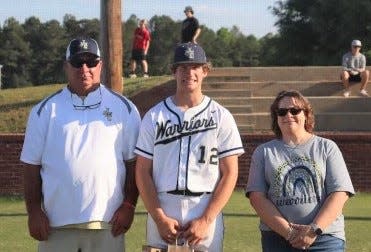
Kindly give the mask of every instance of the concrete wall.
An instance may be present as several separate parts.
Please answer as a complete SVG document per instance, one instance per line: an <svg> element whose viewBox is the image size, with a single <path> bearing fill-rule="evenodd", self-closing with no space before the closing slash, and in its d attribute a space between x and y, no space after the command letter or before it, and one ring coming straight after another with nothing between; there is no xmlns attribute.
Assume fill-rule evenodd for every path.
<svg viewBox="0 0 371 252"><path fill-rule="evenodd" d="M351 133L347 132L339 133L319 133L318 135L334 140L339 146L346 162L356 191L371 192L371 155L368 153L371 148L371 133ZM23 195L23 165L19 162L19 157L23 142L24 134L0 134L0 195ZM275 137L271 134L244 134L242 137L246 153L242 155L239 161L239 177L237 185L239 188L243 188L247 181L250 159L252 152L258 145Z"/></svg>

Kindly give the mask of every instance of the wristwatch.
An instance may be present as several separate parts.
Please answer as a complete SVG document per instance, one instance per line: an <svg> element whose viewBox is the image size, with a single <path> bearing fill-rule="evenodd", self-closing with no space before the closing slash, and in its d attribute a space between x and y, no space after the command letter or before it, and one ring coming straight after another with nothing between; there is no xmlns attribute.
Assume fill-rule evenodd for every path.
<svg viewBox="0 0 371 252"><path fill-rule="evenodd" d="M317 235L321 235L323 232L323 231L320 227L319 228L317 224L313 223L311 223L310 226L312 232Z"/></svg>

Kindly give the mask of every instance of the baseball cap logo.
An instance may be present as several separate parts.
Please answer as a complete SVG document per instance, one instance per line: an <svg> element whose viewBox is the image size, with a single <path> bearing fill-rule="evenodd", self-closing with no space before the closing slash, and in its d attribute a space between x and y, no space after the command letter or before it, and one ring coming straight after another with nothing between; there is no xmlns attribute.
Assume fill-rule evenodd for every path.
<svg viewBox="0 0 371 252"><path fill-rule="evenodd" d="M88 48L88 43L84 40L83 39L80 43L80 47L85 50L89 49Z"/></svg>
<svg viewBox="0 0 371 252"><path fill-rule="evenodd" d="M186 56L190 59L194 59L194 50L190 49L192 48L187 48L187 50L185 52L185 56Z"/></svg>

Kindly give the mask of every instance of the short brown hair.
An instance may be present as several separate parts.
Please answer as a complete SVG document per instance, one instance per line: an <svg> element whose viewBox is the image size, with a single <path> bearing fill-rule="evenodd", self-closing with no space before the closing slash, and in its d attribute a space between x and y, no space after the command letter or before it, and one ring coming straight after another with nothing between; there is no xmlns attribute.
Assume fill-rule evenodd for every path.
<svg viewBox="0 0 371 252"><path fill-rule="evenodd" d="M291 97L298 101L302 108L304 112L306 118L304 126L305 130L310 133L313 133L315 122L314 114L313 111L312 107L310 103L299 91L295 90L285 90L278 93L278 94L275 99L270 108L272 124L271 126L272 130L276 136L278 138L282 138L282 133L280 128L279 127L277 119L278 115L277 116L278 105L281 100L285 97Z"/></svg>
<svg viewBox="0 0 371 252"><path fill-rule="evenodd" d="M212 68L212 64L210 62L206 62L208 63L200 64L204 70L205 72L205 70L209 72L210 72ZM174 74L175 74L177 67L181 65L182 64L172 64L170 67L171 72Z"/></svg>

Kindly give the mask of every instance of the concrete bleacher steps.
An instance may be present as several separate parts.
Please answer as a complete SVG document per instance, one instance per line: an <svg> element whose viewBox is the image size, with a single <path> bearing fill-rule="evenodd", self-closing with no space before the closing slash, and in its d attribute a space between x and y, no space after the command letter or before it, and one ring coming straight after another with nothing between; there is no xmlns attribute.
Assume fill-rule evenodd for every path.
<svg viewBox="0 0 371 252"><path fill-rule="evenodd" d="M343 88L339 79L339 75L341 68L337 66L321 67L270 67L236 68L215 68L204 81L203 86L204 93L217 101L230 110L234 116L239 128L241 132L269 131L271 122L269 110L270 106L278 92L283 90L294 89L298 90L310 100L314 110L316 121L315 131L371 131L371 98L360 97L359 94L360 83L351 85L352 95L349 99L342 96Z"/></svg>
<svg viewBox="0 0 371 252"><path fill-rule="evenodd" d="M243 77L252 81L318 81L322 80L333 81L339 81L340 72L341 68L338 66L307 66L303 67L299 66L290 67L286 66L280 67L236 67L214 68L210 73L208 78L212 77L229 76L229 77L234 76L234 78L239 77Z"/></svg>
<svg viewBox="0 0 371 252"><path fill-rule="evenodd" d="M316 131L371 131L371 112L330 112L328 113L319 113L315 115L315 119L316 123L315 128ZM238 125L241 132L262 131L269 131L271 128L271 124L270 113L259 112L261 113L237 113L233 115Z"/></svg>
<svg viewBox="0 0 371 252"><path fill-rule="evenodd" d="M235 91L234 92L244 91L243 92L248 92L249 96L271 96L276 94L283 90L295 89L299 91L306 96L329 96L331 95L342 96L343 87L339 83L338 81L272 81L250 82L216 82L218 81L210 82L208 79L203 85L204 92L213 96L218 96L219 93ZM354 94L357 94L356 89Z"/></svg>

